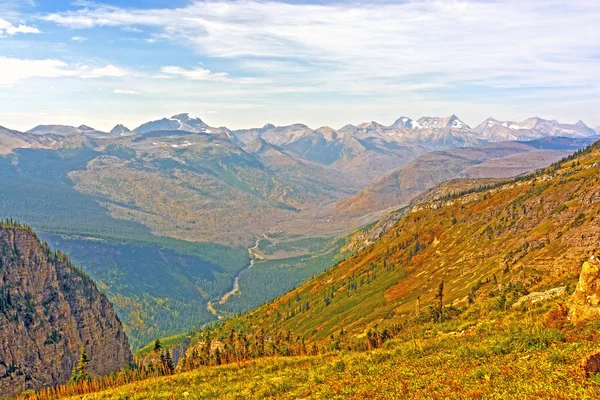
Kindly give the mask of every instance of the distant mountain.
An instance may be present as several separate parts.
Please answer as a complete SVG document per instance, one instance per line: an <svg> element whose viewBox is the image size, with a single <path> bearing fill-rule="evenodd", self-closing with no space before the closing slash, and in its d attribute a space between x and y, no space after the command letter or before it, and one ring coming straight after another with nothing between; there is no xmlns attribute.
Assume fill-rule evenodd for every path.
<svg viewBox="0 0 600 400"><path fill-rule="evenodd" d="M437 150L445 148L472 146L483 144L484 142L481 138L474 134L470 127L454 115L445 118L435 117L423 117L415 122L405 117L403 117L387 129L385 133L399 143L410 143L421 146L429 150ZM407 128L399 127L403 125Z"/></svg>
<svg viewBox="0 0 600 400"><path fill-rule="evenodd" d="M108 133L112 136L127 136L133 133L133 132L123 125L122 124L118 124Z"/></svg>
<svg viewBox="0 0 600 400"><path fill-rule="evenodd" d="M31 142L20 132L8 129L0 126L0 155L5 155L11 153L16 148L26 148L31 146Z"/></svg>
<svg viewBox="0 0 600 400"><path fill-rule="evenodd" d="M425 150L409 145L401 145L384 133L385 127L375 122L355 126L349 125L338 131L328 127L322 127L314 130L303 124L296 124L278 127L268 124L261 128L231 131L232 141L244 145L259 138L282 149L314 162L330 166L336 169L354 174L359 183L365 183L409 161Z"/></svg>
<svg viewBox="0 0 600 400"><path fill-rule="evenodd" d="M549 136L584 137L595 135L594 131L581 122L571 125L534 117L518 123L490 118L472 129L455 115L444 117L422 117L415 121L404 115L388 127L374 121L353 125L349 124L337 130L327 127L313 129L299 123L286 126L276 126L269 124L259 128L232 131L224 127L218 128L211 127L199 118L184 113L144 123L132 131L122 125L115 126L108 134L85 125L77 127L64 125L40 125L22 134L0 132L0 153L6 154L19 147L49 148L72 147L82 145L103 147L115 143L127 146L126 139L138 135L165 136L164 132L197 133L223 135L236 145L242 148L257 138L308 160L353 174L358 183L364 185L409 162L423 152L460 147L470 147L492 142L511 140L532 140Z"/></svg>
<svg viewBox="0 0 600 400"><path fill-rule="evenodd" d="M393 124L388 127L388 129L412 129L413 127L413 120L407 117L400 117Z"/></svg>
<svg viewBox="0 0 600 400"><path fill-rule="evenodd" d="M103 134L103 132L95 130L95 129L88 126L84 125L77 127L65 125L39 125L25 132L34 135L46 135L50 134L60 136L64 136L82 134L90 135Z"/></svg>
<svg viewBox="0 0 600 400"><path fill-rule="evenodd" d="M66 382L70 377L79 355L80 348L83 344L90 358L89 371L93 376L106 375L129 365L133 361L128 341L122 326L106 296L98 291L94 282L61 253L56 253L40 242L35 234L28 228L12 223L0 223L0 344L0 392L4 395L14 395L29 389L37 389Z"/></svg>
<svg viewBox="0 0 600 400"><path fill-rule="evenodd" d="M275 145L269 143L261 138L257 137L243 147L245 151L257 157L264 166L278 175L282 181L286 182L297 191L304 191L307 197L312 197L311 201L333 200L350 195L363 188L352 174L309 160Z"/></svg>
<svg viewBox="0 0 600 400"><path fill-rule="evenodd" d="M200 118L193 117L186 113L184 113L175 115L170 118L165 118L158 120L145 123L134 129L134 132L144 134L152 131L169 130L175 130L193 132L203 132L210 133L211 130L209 126L203 122Z"/></svg>
<svg viewBox="0 0 600 400"><path fill-rule="evenodd" d="M54 129L38 127L37 133L24 133L2 127L0 127L0 155L10 154L16 149L32 148L45 149L53 149L79 147L85 145L91 147L96 147L97 145L93 138L84 133L82 129L73 127L57 126L55 124ZM98 132L91 130L84 130L87 132ZM49 131L45 133L40 133L44 131Z"/></svg>
<svg viewBox="0 0 600 400"><path fill-rule="evenodd" d="M593 136L597 133L580 120L575 124L564 124L554 120L549 121L538 117L531 117L520 123L511 121L499 121L490 117L472 130L484 139L491 141L520 140L528 140L551 136L553 137L557 136L581 138Z"/></svg>
<svg viewBox="0 0 600 400"><path fill-rule="evenodd" d="M407 204L416 196L440 183L457 177L488 178L507 178L544 167L576 150L593 143L594 139L547 138L533 142L503 142L474 147L448 149L424 154L413 161L386 175L353 196L340 200L333 206L332 215L361 215Z"/></svg>
<svg viewBox="0 0 600 400"><path fill-rule="evenodd" d="M451 116L443 118L437 117L423 117L419 119L413 127L416 129L464 129L468 130L471 128L463 122L457 117L455 115L451 115Z"/></svg>

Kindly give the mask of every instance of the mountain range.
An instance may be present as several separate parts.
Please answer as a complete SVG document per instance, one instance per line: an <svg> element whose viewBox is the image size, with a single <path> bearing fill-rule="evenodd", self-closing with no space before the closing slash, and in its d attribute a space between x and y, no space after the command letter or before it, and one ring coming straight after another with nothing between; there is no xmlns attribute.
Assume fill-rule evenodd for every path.
<svg viewBox="0 0 600 400"><path fill-rule="evenodd" d="M33 223L51 246L66 249L83 269L76 268L62 252L52 252L29 227L9 221L0 225L0 302L0 336L11 362L0 362L0 385L12 392L66 382L81 344L92 353L92 375L104 375L130 362L126 332L136 350L154 338L179 333L217 321L221 323L166 340L178 350L179 370L244 361L253 357L312 356L339 350L355 351L398 348L397 353L387 352L378 364L397 356L405 361L424 356L423 347L440 345L431 338L492 337L481 329L504 329L508 342L496 343L484 356L526 364L518 342L530 349L587 337L578 327L562 339L532 320L543 315L545 327L568 312L546 308L511 311L530 293L571 293L583 258L592 254L598 242L598 167L600 160L596 133L581 123L569 125L534 118L519 124L489 120L486 140L457 118L400 118L391 128L372 122L335 130L297 125L234 131L210 127L199 119L183 114L147 123L131 131L120 125L107 134L88 127L45 125L28 132L0 131L8 153L0 157L0 212ZM150 391L144 378L174 372L170 354L154 342L141 362L166 366L124 372L101 382L110 387L132 380L142 380L139 390ZM502 325L520 324L528 314L535 329L522 325L528 336ZM342 374L354 362L344 356L331 370ZM59 375L49 375L38 370L60 360ZM516 131L520 140L499 140L505 128ZM467 360L483 357L466 348L455 352ZM578 318L588 312L586 303L578 308ZM111 300L124 325L116 316L106 298ZM16 334L20 340L6 342Z"/></svg>
<svg viewBox="0 0 600 400"><path fill-rule="evenodd" d="M380 219L383 212L406 206L412 199L444 180L462 177L511 177L541 168L596 140L593 132L582 124L568 125L537 119L514 130L514 137L541 138L524 142L487 140L455 116L414 120L403 116L389 127L373 122L337 129L322 127L315 130L299 123L279 128L269 124L257 129L237 130L211 126L187 113L147 122L132 130L120 124L107 133L85 126L42 125L25 132L0 128L0 214L16 218L34 227L52 245L68 250L108 295L122 319L134 349L155 337L178 333L231 313L239 313L256 307L337 263L349 253L343 239L357 228ZM252 269L248 269L248 249L267 236L260 246L265 253ZM218 301L238 278L242 290L223 305ZM268 291L260 290L265 279L275 282ZM188 319L176 318L185 313Z"/></svg>
<svg viewBox="0 0 600 400"><path fill-rule="evenodd" d="M211 127L199 118L183 113L144 123L132 130L120 124L115 126L110 132L102 132L88 126L39 125L26 132L20 132L0 127L0 154L7 154L16 148L47 148L52 149L77 146L84 144L94 148L103 147L111 143L121 143L125 138L138 139L154 132L172 132L177 131L222 136L243 149L259 138L270 144L308 160L351 174L359 185L365 185L412 160L418 155L429 151L460 147L467 147L502 141L521 140L531 140L556 136L578 138L595 136L596 132L580 120L575 124L564 124L557 121L533 117L522 122L504 121L489 118L473 129L454 115L445 118L433 117L422 117L415 121L407 117L400 117L391 126L385 126L373 121L357 125L347 125L337 130L327 127L313 129L301 123L277 127L269 123L261 128L238 130ZM173 142L172 146L189 146L185 142L180 144Z"/></svg>

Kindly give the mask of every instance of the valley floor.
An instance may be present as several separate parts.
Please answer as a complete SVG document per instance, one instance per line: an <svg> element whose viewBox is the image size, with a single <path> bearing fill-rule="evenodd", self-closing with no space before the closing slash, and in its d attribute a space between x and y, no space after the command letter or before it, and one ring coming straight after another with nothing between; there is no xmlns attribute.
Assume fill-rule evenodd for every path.
<svg viewBox="0 0 600 400"><path fill-rule="evenodd" d="M600 374L587 378L580 366L580 359L598 347L599 323L593 322L583 327L549 328L544 323L530 319L525 312L511 315L500 315L484 323L454 322L409 328L398 338L386 342L383 348L367 352L338 351L318 356L265 358L240 364L233 364L215 367L203 367L193 371L138 382L72 399L236 399L259 398L297 399L345 399L349 398L414 399L503 399L512 398L592 399L600 397Z"/></svg>

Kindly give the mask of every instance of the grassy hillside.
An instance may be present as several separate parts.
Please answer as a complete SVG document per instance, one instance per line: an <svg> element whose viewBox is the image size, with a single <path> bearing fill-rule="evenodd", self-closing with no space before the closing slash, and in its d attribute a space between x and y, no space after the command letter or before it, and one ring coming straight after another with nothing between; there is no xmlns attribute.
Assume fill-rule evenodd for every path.
<svg viewBox="0 0 600 400"><path fill-rule="evenodd" d="M227 332L232 328L243 331L291 330L307 340L326 338L343 328L353 335L364 335L369 328L393 325L412 318L419 303L423 314L434 303L439 284L444 281L444 303L460 308L491 294L508 302L528 291L574 283L582 262L597 245L599 238L597 215L600 211L600 152L597 144L574 159L569 159L529 178L515 180L486 191L478 191L416 207L373 245L284 296L240 318L226 322L222 331Z"/></svg>
<svg viewBox="0 0 600 400"><path fill-rule="evenodd" d="M290 357L276 356L218 366L201 366L193 370L168 376L149 378L127 384L111 384L109 379L104 385L94 384L84 387L66 387L58 398L81 399L223 399L256 398L291 399L403 398L420 399L454 399L477 398L495 399L518 398L591 399L600 397L600 379L597 375L587 378L579 365L579 360L597 347L600 325L595 321L576 327L567 325L557 326L548 315L554 301L548 301L506 312L490 310L480 304L476 311L439 324L427 323L409 325L393 339L387 341L380 348L366 351L321 350L321 354ZM37 399L46 399L42 393Z"/></svg>

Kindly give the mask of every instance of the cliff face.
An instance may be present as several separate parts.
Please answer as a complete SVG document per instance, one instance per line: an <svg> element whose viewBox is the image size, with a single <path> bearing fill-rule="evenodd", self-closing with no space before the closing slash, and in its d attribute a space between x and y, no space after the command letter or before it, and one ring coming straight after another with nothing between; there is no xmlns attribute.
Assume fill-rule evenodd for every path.
<svg viewBox="0 0 600 400"><path fill-rule="evenodd" d="M38 240L37 236L28 229L0 226L0 393L4 395L15 394L28 389L37 389L67 381L70 377L78 356L81 345L85 345L90 358L89 370L92 375L103 375L122 368L132 361L132 355L122 326L106 296L98 291L93 281L70 264L65 256L52 252Z"/></svg>

